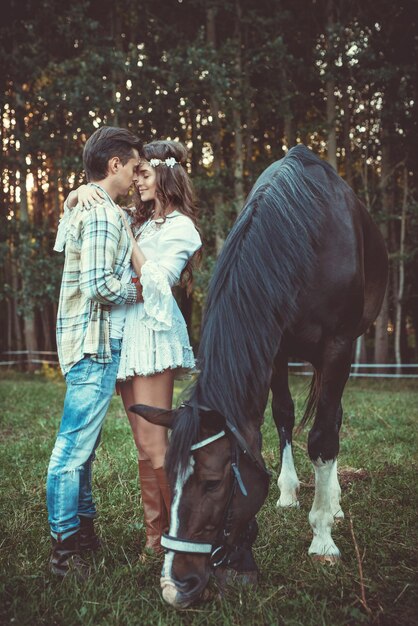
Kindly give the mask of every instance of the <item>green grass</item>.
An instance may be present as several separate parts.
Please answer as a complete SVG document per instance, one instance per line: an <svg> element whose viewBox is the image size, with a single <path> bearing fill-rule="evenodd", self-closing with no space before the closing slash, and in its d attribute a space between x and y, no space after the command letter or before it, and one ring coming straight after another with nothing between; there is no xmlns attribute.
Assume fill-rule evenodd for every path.
<svg viewBox="0 0 418 626"><path fill-rule="evenodd" d="M118 398L113 399L95 466L95 492L100 513L99 528L107 546L95 563L93 577L84 586L71 579L59 583L48 572L49 543L45 502L45 474L59 420L65 388L64 383L33 376L7 374L0 383L1 421L0 562L1 580L0 624L89 625L214 625L285 624L290 626L363 624L416 624L417 525L416 520L418 387L410 382L365 381L353 380L347 387L344 399L345 412L339 460L346 520L335 528L333 536L342 553L342 563L335 567L323 567L312 562L307 555L311 535L307 518L313 495L311 467L306 454L306 431L296 438L295 455L298 474L302 482L299 510L277 511L277 436L268 410L264 427L264 456L274 473L269 496L259 515L260 534L255 547L256 558L261 571L260 583L257 591L237 588L221 600L216 596L208 603L177 613L162 601L159 589L159 563L140 564L138 557L144 536L137 484L136 455L128 424ZM359 569L349 522L351 518L362 561L366 602L372 614L367 614L360 601ZM306 380L294 377L291 381L299 417L305 396Z"/></svg>

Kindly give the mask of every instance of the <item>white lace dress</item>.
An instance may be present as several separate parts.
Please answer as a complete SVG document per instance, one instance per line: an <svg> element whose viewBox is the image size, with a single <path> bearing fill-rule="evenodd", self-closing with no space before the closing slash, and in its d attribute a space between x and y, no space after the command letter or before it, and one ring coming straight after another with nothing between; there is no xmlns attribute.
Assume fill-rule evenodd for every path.
<svg viewBox="0 0 418 626"><path fill-rule="evenodd" d="M190 257L202 246L199 234L190 218L175 210L164 219L148 220L141 228L137 237L138 243L147 260L142 267L140 281L143 288L143 302L127 306L118 374L118 380L124 380L135 375L146 376L169 369L177 369L177 375L195 367L195 361L184 319L172 293L172 288L179 280L181 273Z"/></svg>

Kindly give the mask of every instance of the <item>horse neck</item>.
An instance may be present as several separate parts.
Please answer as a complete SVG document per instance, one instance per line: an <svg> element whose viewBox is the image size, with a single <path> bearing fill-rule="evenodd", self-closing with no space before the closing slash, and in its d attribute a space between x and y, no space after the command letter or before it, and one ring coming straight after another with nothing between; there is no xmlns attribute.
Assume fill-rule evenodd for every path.
<svg viewBox="0 0 418 626"><path fill-rule="evenodd" d="M223 348L219 351L219 343L210 340L203 330L202 343L206 346L201 359L201 370L195 389L195 398L198 403L209 406L230 420L238 427L245 428L253 424L258 428L262 419L268 396L272 365L278 346L277 341L269 340L268 331L262 324L258 329L257 337L253 337L256 347L244 330L239 328L238 321L235 317L236 333L229 332L228 323L231 319L230 315L224 316L218 313L219 317L215 324L217 314L213 311L211 324L223 330L221 334L216 332Z"/></svg>

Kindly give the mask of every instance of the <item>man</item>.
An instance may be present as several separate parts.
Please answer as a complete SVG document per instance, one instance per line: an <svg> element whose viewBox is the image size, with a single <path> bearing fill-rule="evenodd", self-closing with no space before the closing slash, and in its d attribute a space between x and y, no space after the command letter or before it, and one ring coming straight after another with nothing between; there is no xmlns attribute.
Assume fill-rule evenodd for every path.
<svg viewBox="0 0 418 626"><path fill-rule="evenodd" d="M48 468L47 487L48 519L51 531L52 549L50 566L53 573L63 577L72 569L83 577L88 574L86 564L80 556L83 551L96 549L101 545L93 527L96 510L92 497L91 468L95 450L99 442L102 425L114 390L119 361L121 340L112 338L110 319L112 305L135 303L141 299L139 283L123 283L120 278L130 261L132 245L115 202L116 197L127 193L137 176L141 144L138 138L127 130L102 126L85 143L83 159L87 180L96 187L105 201L96 203L87 211L76 206L71 212L67 208L64 223L60 224L61 237L65 229L65 258L57 320L57 344L59 360L67 385L62 420Z"/></svg>

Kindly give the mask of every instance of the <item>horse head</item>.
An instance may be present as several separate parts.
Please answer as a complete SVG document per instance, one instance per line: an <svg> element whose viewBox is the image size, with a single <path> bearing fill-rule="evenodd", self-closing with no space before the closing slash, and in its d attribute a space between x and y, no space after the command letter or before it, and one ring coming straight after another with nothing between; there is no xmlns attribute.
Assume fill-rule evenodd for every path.
<svg viewBox="0 0 418 626"><path fill-rule="evenodd" d="M166 551L161 580L161 585L164 599L175 608L185 608L201 598L213 570L220 566L227 566L242 544L249 524L262 505L268 492L269 476L260 453L261 436L258 428L247 429L244 436L225 418L210 408L198 406L194 413L198 420L195 441L186 445L185 456L181 450L183 439L181 431L191 427L191 416L192 408L188 405L183 405L178 409L171 411L136 404L130 409L152 423L173 429L168 454L168 468L173 496L169 534L164 535L161 542Z"/></svg>

